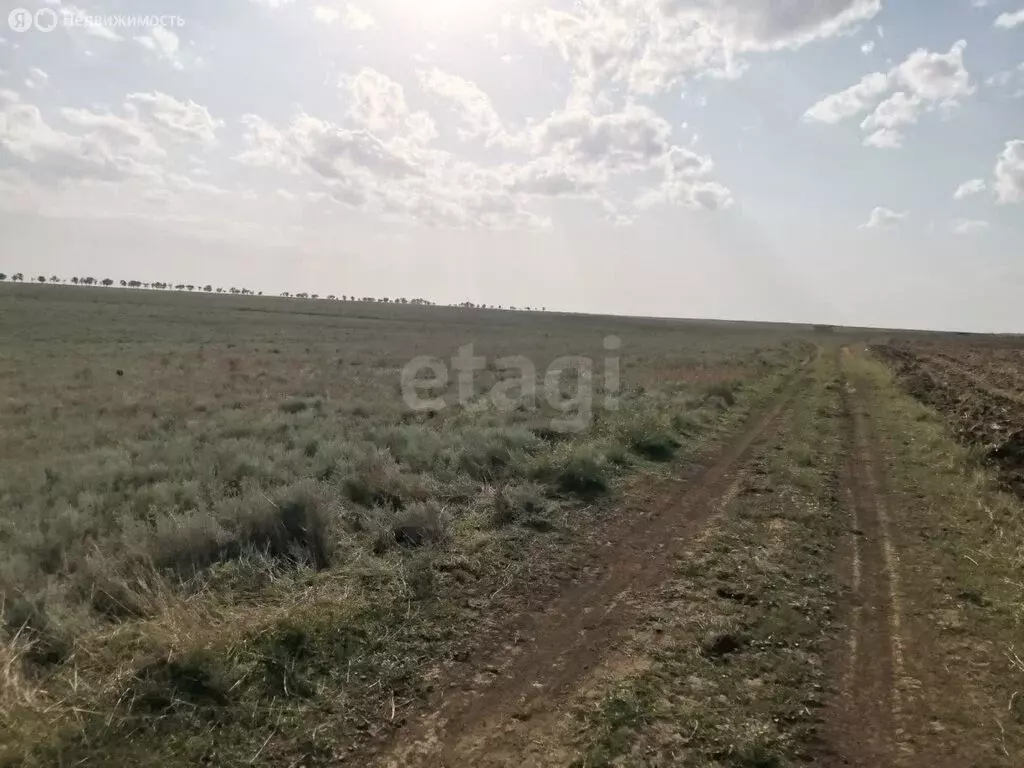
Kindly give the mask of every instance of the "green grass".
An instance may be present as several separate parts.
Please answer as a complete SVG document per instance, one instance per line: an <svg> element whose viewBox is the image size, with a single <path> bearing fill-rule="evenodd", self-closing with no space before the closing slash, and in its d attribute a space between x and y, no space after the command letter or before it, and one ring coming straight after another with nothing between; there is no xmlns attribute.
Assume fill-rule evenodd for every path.
<svg viewBox="0 0 1024 768"><path fill-rule="evenodd" d="M6 321L0 333L0 521L4 691L0 696L0 725L12 736L3 747L30 763L52 763L57 753L106 762L137 761L247 763L270 724L275 734L262 755L311 756L365 736L365 722L386 729L392 700L413 708L424 694L426 664L471 640L474 626L486 619L486 604L466 606L470 588L544 572L522 556L536 549L554 562L595 499L612 494L625 472L670 458L734 425L807 350L804 343L774 329L384 305L314 304L276 299L1 285ZM469 339L488 360L519 353L534 359L541 377L548 361L570 353L594 357L596 402L603 398L603 337L612 331L624 339L619 410L596 409L594 422L581 434L551 430L552 409L453 406L428 414L407 411L400 396L399 371L406 360L425 353L448 359ZM718 370L732 383L733 405L706 396L707 377ZM496 379L496 371L480 371L475 406ZM334 721L310 743L309 722Z"/></svg>

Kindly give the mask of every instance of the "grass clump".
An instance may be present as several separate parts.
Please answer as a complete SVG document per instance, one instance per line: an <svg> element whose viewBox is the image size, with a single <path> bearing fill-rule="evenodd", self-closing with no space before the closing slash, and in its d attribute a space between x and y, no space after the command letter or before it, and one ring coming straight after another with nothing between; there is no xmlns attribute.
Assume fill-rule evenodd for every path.
<svg viewBox="0 0 1024 768"><path fill-rule="evenodd" d="M135 674L130 688L132 709L155 713L163 713L183 706L204 708L213 706L222 707L228 703L230 685L219 660L214 654L203 651L193 651L178 659L159 659L140 668Z"/></svg>
<svg viewBox="0 0 1024 768"><path fill-rule="evenodd" d="M545 496L544 488L540 484L530 481L512 483L496 489L493 499L492 521L495 526L499 527L519 522L525 523L529 520L545 516L552 504Z"/></svg>
<svg viewBox="0 0 1024 768"><path fill-rule="evenodd" d="M641 457L654 461L668 461L672 459L681 444L674 434L664 425L655 419L646 419L630 424L625 431L625 437L631 449Z"/></svg>
<svg viewBox="0 0 1024 768"><path fill-rule="evenodd" d="M592 498L605 493L609 490L611 468L604 454L593 447L585 445L568 453L557 468L554 479L558 488L564 492L577 495L583 498Z"/></svg>
<svg viewBox="0 0 1024 768"><path fill-rule="evenodd" d="M380 525L373 547L376 553L381 554L396 546L405 549L413 549L446 541L448 537L448 519L434 503L415 502L404 509L395 513L389 521Z"/></svg>
<svg viewBox="0 0 1024 768"><path fill-rule="evenodd" d="M280 404L279 408L283 412L290 415L294 415L305 411L311 407L309 402L307 400L300 398L294 398L286 400Z"/></svg>
<svg viewBox="0 0 1024 768"><path fill-rule="evenodd" d="M16 637L24 644L23 656L31 665L47 667L61 663L71 655L72 647L72 640L59 624L52 619L41 600L32 600L24 596L12 596L3 605L3 622L6 630L11 637Z"/></svg>
<svg viewBox="0 0 1024 768"><path fill-rule="evenodd" d="M293 564L308 564L317 569L327 568L331 560L330 511L322 490L312 482L303 482L278 491L272 498L260 493L251 493L240 499L231 499L223 503L216 522L208 516L198 515L178 521L155 536L150 545L150 559L160 569L169 569L181 575L193 574L215 563L237 559L252 551L277 561Z"/></svg>
<svg viewBox="0 0 1024 768"><path fill-rule="evenodd" d="M460 468L474 479L490 482L498 479L517 476L521 474L529 456L538 450L540 440L531 431L517 427L510 428L497 428L480 432L472 432L467 438L460 455Z"/></svg>
<svg viewBox="0 0 1024 768"><path fill-rule="evenodd" d="M733 407L736 403L736 396L735 392L736 386L733 382L716 382L704 386L705 401L711 401L718 398L725 407Z"/></svg>
<svg viewBox="0 0 1024 768"><path fill-rule="evenodd" d="M395 510L403 509L413 492L408 476L404 474L390 453L386 450L377 448L371 451L357 462L349 471L342 482L342 488L345 495L349 500L366 508L380 507Z"/></svg>

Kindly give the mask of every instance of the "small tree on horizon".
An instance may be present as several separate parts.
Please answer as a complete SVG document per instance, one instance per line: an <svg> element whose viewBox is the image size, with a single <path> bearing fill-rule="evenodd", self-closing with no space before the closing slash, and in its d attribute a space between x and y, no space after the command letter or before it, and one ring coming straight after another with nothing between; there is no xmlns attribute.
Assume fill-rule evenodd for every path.
<svg viewBox="0 0 1024 768"><path fill-rule="evenodd" d="M6 280L7 275L4 273L0 272L0 281Z"/></svg>
<svg viewBox="0 0 1024 768"><path fill-rule="evenodd" d="M106 278L102 280L102 284L103 286L108 287L112 286L114 282L111 278Z"/></svg>

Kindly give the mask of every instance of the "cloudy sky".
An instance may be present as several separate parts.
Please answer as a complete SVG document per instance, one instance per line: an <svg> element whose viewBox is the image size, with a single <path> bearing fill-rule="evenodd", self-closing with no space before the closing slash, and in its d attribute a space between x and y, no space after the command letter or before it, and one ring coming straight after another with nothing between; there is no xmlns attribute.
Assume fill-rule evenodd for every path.
<svg viewBox="0 0 1024 768"><path fill-rule="evenodd" d="M422 297L612 313L1024 331L1024 0L217 0L82 0L78 3L0 0L0 271L236 285L261 290ZM7 20L15 7L58 12L57 29L13 30Z"/></svg>

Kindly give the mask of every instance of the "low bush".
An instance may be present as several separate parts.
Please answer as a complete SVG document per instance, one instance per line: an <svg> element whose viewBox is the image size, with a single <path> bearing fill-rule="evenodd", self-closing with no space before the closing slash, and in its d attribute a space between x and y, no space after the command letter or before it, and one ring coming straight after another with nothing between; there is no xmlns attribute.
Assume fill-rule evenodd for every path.
<svg viewBox="0 0 1024 768"><path fill-rule="evenodd" d="M604 454L590 444L584 444L559 453L550 465L541 468L539 477L550 482L561 492L576 495L585 499L591 499L608 491L611 467Z"/></svg>
<svg viewBox="0 0 1024 768"><path fill-rule="evenodd" d="M626 429L626 438L631 449L640 456L655 461L669 461L675 454L681 444L668 428L655 419L648 418L629 425Z"/></svg>
<svg viewBox="0 0 1024 768"><path fill-rule="evenodd" d="M705 386L704 391L706 400L710 400L714 398L720 398L726 406L731 407L736 404L735 388L732 382L716 382Z"/></svg>
<svg viewBox="0 0 1024 768"><path fill-rule="evenodd" d="M414 503L396 515L391 526L391 535L395 543L402 547L413 548L442 542L447 539L447 521L439 508L431 503Z"/></svg>
<svg viewBox="0 0 1024 768"><path fill-rule="evenodd" d="M219 520L200 515L178 521L172 526L163 528L150 545L150 557L158 568L169 569L183 575L190 575L217 562L236 559L249 551L256 551L273 559L293 564L307 564L317 569L326 568L330 562L330 523L328 505L314 483L304 482L283 489L270 498L260 493L249 494L243 499L229 500L218 511Z"/></svg>
<svg viewBox="0 0 1024 768"><path fill-rule="evenodd" d="M461 450L459 465L461 469L475 479L488 482L521 474L527 458L538 449L539 439L531 431L518 427L511 428L497 428L469 434Z"/></svg>
<svg viewBox="0 0 1024 768"><path fill-rule="evenodd" d="M551 505L545 497L543 487L533 482L515 483L496 489L493 499L493 507L491 517L493 524L499 527L530 519L544 514Z"/></svg>

